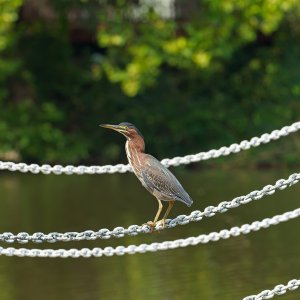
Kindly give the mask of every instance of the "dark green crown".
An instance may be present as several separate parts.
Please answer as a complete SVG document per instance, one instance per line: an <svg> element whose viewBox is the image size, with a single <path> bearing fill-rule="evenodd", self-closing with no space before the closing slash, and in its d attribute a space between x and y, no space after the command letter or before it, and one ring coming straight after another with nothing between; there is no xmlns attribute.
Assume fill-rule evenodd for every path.
<svg viewBox="0 0 300 300"><path fill-rule="evenodd" d="M135 129L138 134L142 137L143 137L143 136L137 127L131 123L127 122L122 122L118 125L121 126L126 126L126 127Z"/></svg>

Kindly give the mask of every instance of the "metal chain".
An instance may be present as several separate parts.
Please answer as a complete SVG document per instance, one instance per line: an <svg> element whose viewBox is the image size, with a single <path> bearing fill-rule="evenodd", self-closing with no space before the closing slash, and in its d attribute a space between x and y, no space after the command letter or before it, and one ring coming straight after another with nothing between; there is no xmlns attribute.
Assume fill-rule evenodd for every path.
<svg viewBox="0 0 300 300"><path fill-rule="evenodd" d="M166 166L177 166L183 164L188 164L222 156L226 156L230 154L235 153L255 147L283 137L300 130L300 122L295 122L289 126L285 126L279 130L275 130L268 134L268 133L263 134L259 137L254 137L249 140L242 140L239 144L235 143L227 147L224 146L218 149L213 149L206 152L202 152L195 154L187 155L183 157L175 157L171 159L167 158L162 160L162 163ZM78 166L68 165L67 166L57 165L52 166L47 164L40 165L36 164L17 163L0 161L0 170L18 171L24 173L30 172L34 174L42 173L45 174L50 174L52 173L57 175L64 174L70 175L75 174L81 175L84 174L124 173L132 170L130 165L119 164L115 165L93 166L86 166L82 165Z"/></svg>
<svg viewBox="0 0 300 300"><path fill-rule="evenodd" d="M73 257L71 258L86 257L84 258L107 256L142 253L149 252L154 252L162 250L166 250L195 245L218 241L222 239L226 239L255 231L275 225L296 218L300 216L300 208L278 215L271 218L266 218L261 221L256 221L250 224L245 224L239 227L233 227L229 229L224 229L218 232L212 232L208 234L204 234L194 237L190 237L183 239L179 239L171 241L157 242L146 244L123 246L99 248L95 248L91 249L87 248L79 249L38 249L16 248L11 247L7 248L0 247L0 255L26 257L49 257L54 258L58 257L62 258Z"/></svg>
<svg viewBox="0 0 300 300"><path fill-rule="evenodd" d="M151 228L147 225L132 225L127 228L121 227L117 227L112 230L104 228L97 231L89 230L82 232L72 232L60 233L56 232L48 233L37 232L31 235L26 232L22 232L15 234L8 232L0 234L0 241L11 243L15 242L22 243L27 243L30 241L36 243L48 242L52 243L60 241L66 242L71 241L92 240L101 239L108 239L114 237L120 238L126 235L135 236L142 233L149 233ZM287 178L289 179L278 179L274 185L267 185L260 190L255 190L244 196L237 197L232 200L219 203L218 206L209 206L205 208L203 212L196 210L187 215L180 215L173 219L168 219L166 222L166 228L172 228L178 225L185 225L191 222L197 222L201 220L205 217L211 217L219 213L223 213L229 210L248 203L254 200L258 200L267 195L272 195L278 190L283 190L297 183L300 179L300 173L294 173ZM154 230L161 230L161 224L157 224Z"/></svg>
<svg viewBox="0 0 300 300"><path fill-rule="evenodd" d="M292 291L298 289L300 285L300 280L294 279L292 280L290 280L286 285L280 284L274 287L274 289L270 290L265 290L256 295L246 296L248 297L243 298L243 300L257 300L270 299L274 297L275 296L279 296L284 294L288 291Z"/></svg>

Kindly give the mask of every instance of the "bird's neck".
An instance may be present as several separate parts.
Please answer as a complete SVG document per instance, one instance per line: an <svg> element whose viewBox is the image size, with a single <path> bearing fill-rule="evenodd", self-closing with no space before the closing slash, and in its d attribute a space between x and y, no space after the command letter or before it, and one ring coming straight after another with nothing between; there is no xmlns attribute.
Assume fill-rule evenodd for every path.
<svg viewBox="0 0 300 300"><path fill-rule="evenodd" d="M139 162L139 157L145 150L145 145L144 140L140 137L136 137L133 139L129 139L126 141L125 148L128 160L131 165L133 165L134 162Z"/></svg>

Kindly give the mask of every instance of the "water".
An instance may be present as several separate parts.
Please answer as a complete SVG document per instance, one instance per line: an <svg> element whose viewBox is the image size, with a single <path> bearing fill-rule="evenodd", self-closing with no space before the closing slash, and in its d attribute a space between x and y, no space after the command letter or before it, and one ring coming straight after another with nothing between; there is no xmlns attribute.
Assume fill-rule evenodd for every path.
<svg viewBox="0 0 300 300"><path fill-rule="evenodd" d="M85 259L64 259L0 257L0 300L66 299L81 300L107 299L111 300L130 299L197 299L210 300L217 299L226 300L238 299L300 276L300 247L299 230L300 220L296 219L255 233L218 242L184 248L153 253ZM55 176L4 173L0 174L0 231L21 232L80 231L88 229L96 230L103 227L111 228L133 224L141 224L153 218L157 208L157 201L142 188L133 174L123 174L91 176ZM151 235L142 235L117 239L36 245L27 244L26 247L74 248L115 246L176 239L236 226L295 209L299 206L300 183L286 190L212 218ZM297 170L270 170L266 171L242 170L206 170L188 171L176 168L174 171L194 200L194 205L190 208L178 202L171 212L172 217L224 201L260 188L281 178L285 178ZM280 299L300 299L300 289L281 297Z"/></svg>

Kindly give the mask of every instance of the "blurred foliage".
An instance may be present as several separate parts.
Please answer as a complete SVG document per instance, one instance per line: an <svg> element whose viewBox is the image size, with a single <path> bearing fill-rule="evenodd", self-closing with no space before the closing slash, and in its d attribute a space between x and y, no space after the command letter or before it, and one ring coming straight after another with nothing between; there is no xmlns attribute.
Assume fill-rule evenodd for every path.
<svg viewBox="0 0 300 300"><path fill-rule="evenodd" d="M10 32L12 26L16 21L18 17L18 10L21 4L22 4L22 0L1 0L0 3L0 51L6 48L11 40L11 36Z"/></svg>
<svg viewBox="0 0 300 300"><path fill-rule="evenodd" d="M123 91L129 96L134 96L147 85L154 83L163 64L190 71L200 71L209 68L211 72L221 67L223 61L232 58L233 53L243 45L256 40L257 32L267 35L275 31L286 14L300 4L297 0L262 0L258 1L248 0L207 0L199 1L195 11L188 10L189 18L180 22L176 22L172 19L163 19L151 9L151 2L145 2L143 11L138 11L135 4L123 0L114 2L105 1L105 8L101 12L101 21L98 32L98 41L101 46L107 48L107 54L100 63L111 82L121 82Z"/></svg>
<svg viewBox="0 0 300 300"><path fill-rule="evenodd" d="M12 31L12 27L16 21L18 17L18 11L23 1L21 0L0 0L0 53L11 46L14 41L15 35L16 34ZM3 59L0 56L0 82L6 78L10 74L15 70L18 61ZM1 98L3 91L0 91L0 98Z"/></svg>
<svg viewBox="0 0 300 300"><path fill-rule="evenodd" d="M145 135L149 151L161 158L201 151L239 141L299 120L300 104L300 3L295 0L238 0L190 1L191 7L178 0L176 4L176 14L165 15L151 1L84 1L80 0L66 1L8 1L0 0L0 141L0 156L11 151L17 152L22 159L29 161L70 163L83 162L93 163L119 161L124 155L122 138L96 126L100 123L118 123L126 120L137 125ZM300 161L292 146L276 147L272 144L264 147L259 159L265 163L278 162L282 157L291 164ZM300 146L296 135L288 139L293 145Z"/></svg>

